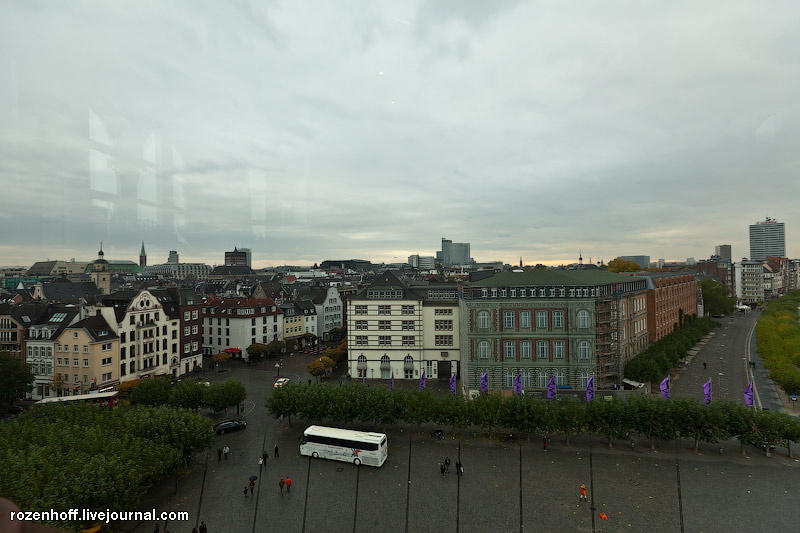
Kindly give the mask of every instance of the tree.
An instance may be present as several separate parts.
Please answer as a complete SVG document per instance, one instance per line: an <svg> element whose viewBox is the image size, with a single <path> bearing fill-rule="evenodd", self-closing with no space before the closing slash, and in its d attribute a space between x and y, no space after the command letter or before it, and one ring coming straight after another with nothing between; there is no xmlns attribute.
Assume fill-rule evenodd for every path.
<svg viewBox="0 0 800 533"><path fill-rule="evenodd" d="M220 352L212 357L212 361L217 364L219 364L221 369L223 367L225 362L226 362L230 359L230 355L228 353L224 352Z"/></svg>
<svg viewBox="0 0 800 533"><path fill-rule="evenodd" d="M534 270L544 270L548 268L543 264L539 263L534 266Z"/></svg>
<svg viewBox="0 0 800 533"><path fill-rule="evenodd" d="M309 373L313 376L318 378L325 373L326 369L323 363L319 360L314 360L309 364L307 368Z"/></svg>
<svg viewBox="0 0 800 533"><path fill-rule="evenodd" d="M204 395L207 389L205 383L195 379L185 379L172 388L169 397L169 403L171 406L196 410L202 405Z"/></svg>
<svg viewBox="0 0 800 533"><path fill-rule="evenodd" d="M28 366L21 358L12 355L5 350L0 353L0 407L3 407L3 411L23 394L29 392L35 379Z"/></svg>
<svg viewBox="0 0 800 533"><path fill-rule="evenodd" d="M255 343L246 348L249 358L260 357L267 353L267 346L263 344L259 343Z"/></svg>
<svg viewBox="0 0 800 533"><path fill-rule="evenodd" d="M636 263L632 261L623 259L621 257L617 257L608 263L608 272L637 272L643 269L642 267Z"/></svg>
<svg viewBox="0 0 800 533"><path fill-rule="evenodd" d="M726 314L734 311L736 303L736 298L732 297L728 288L724 285L711 278L704 278L700 283L704 309L707 314Z"/></svg>
<svg viewBox="0 0 800 533"><path fill-rule="evenodd" d="M167 379L161 378L144 379L135 387L131 393L131 403L152 406L159 406L167 404L169 402L171 390L171 384Z"/></svg>
<svg viewBox="0 0 800 533"><path fill-rule="evenodd" d="M313 345L317 338L316 334L311 333L307 332L302 335L303 345L308 346Z"/></svg>
<svg viewBox="0 0 800 533"><path fill-rule="evenodd" d="M268 348L266 352L268 356L275 356L280 353L281 353L285 350L286 346L284 342L277 339L274 340L267 344L266 348Z"/></svg>
<svg viewBox="0 0 800 533"><path fill-rule="evenodd" d="M54 375L52 382L52 388L56 393L57 396L61 396L63 391L66 387L65 379L63 377L60 373Z"/></svg>
<svg viewBox="0 0 800 533"><path fill-rule="evenodd" d="M230 406L237 405L246 399L247 393L245 388L242 383L236 380L231 380L219 383L212 383L206 390L203 395L203 405L215 412L220 411Z"/></svg>

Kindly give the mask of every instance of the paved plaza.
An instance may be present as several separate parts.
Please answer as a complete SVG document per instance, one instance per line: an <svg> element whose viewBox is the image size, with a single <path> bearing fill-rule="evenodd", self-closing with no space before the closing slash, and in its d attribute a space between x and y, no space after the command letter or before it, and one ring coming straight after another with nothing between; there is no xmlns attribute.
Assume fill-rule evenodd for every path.
<svg viewBox="0 0 800 533"><path fill-rule="evenodd" d="M242 417L249 422L246 430L215 437L214 448L196 458L192 469L177 479L166 479L149 493L141 509L190 512L190 522L160 524L161 532L188 533L203 519L210 533L299 532L613 532L668 532L797 531L800 520L800 463L779 447L770 459L760 450L749 446L742 455L736 442L702 446L696 455L691 441L657 443L657 452L651 452L648 443L615 442L611 450L603 438L584 436L567 443L555 435L545 452L538 436L512 443L470 432L454 435L445 428L445 440L431 438L429 428L361 426L389 434L389 459L380 469L299 456L299 439L307 422L271 419L263 403L277 375L271 364L249 365L234 363L222 374L207 373L207 380L241 379L249 394ZM285 361L281 374L305 382L310 356L297 356ZM152 532L154 523L118 524L117 531ZM281 495L277 480L288 475L293 479L292 492ZM216 461L215 449L227 445L232 450L228 460ZM442 478L437 464L449 456L452 471ZM258 476L253 496L242 493L251 475ZM590 502L579 503L579 486L586 483ZM465 475L459 479L453 467L458 458L464 463ZM263 449L270 454L265 466L257 464ZM273 445L279 445L280 458L274 458ZM597 518L603 512L608 520Z"/></svg>

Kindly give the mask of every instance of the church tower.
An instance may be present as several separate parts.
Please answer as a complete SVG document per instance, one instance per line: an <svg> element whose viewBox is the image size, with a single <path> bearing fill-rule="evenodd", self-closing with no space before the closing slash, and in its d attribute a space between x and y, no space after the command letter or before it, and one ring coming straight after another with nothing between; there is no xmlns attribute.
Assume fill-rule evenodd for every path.
<svg viewBox="0 0 800 533"><path fill-rule="evenodd" d="M139 265L142 269L143 268L147 266L147 258L145 249L143 240L139 258Z"/></svg>
<svg viewBox="0 0 800 533"><path fill-rule="evenodd" d="M100 250L98 253L98 258L92 264L92 269L90 273L90 277L102 294L106 295L110 294L110 277L109 264L104 258L104 253L102 250L102 240L100 246Z"/></svg>

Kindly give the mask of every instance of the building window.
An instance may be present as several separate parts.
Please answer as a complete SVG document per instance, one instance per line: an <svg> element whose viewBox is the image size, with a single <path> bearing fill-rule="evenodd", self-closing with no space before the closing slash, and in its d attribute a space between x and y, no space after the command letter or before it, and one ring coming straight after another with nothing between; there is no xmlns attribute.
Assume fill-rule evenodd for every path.
<svg viewBox="0 0 800 533"><path fill-rule="evenodd" d="M521 374L520 378L521 386L525 389L532 387L531 386L531 373L527 371L523 371Z"/></svg>
<svg viewBox="0 0 800 533"><path fill-rule="evenodd" d="M78 358L74 358L73 361L73 365L74 367L78 367L79 365L79 360Z"/></svg>
<svg viewBox="0 0 800 533"><path fill-rule="evenodd" d="M586 389L588 385L588 381L590 377L590 375L589 371L581 371L580 378L580 386L582 389Z"/></svg>
<svg viewBox="0 0 800 533"><path fill-rule="evenodd" d="M391 336L379 336L378 340L378 344L384 346L391 345Z"/></svg>
<svg viewBox="0 0 800 533"><path fill-rule="evenodd" d="M413 330L415 329L415 325L413 321L404 320L403 322L402 320L402 329L405 330Z"/></svg>
<svg viewBox="0 0 800 533"><path fill-rule="evenodd" d="M536 315L536 319L537 329L547 329L547 311L537 311Z"/></svg>
<svg viewBox="0 0 800 533"><path fill-rule="evenodd" d="M543 370L539 373L538 378L538 387L541 388L546 388L548 383L548 377L547 372Z"/></svg>
<svg viewBox="0 0 800 533"><path fill-rule="evenodd" d="M564 317L563 311L554 311L553 314L553 328L559 329L563 329L563 315Z"/></svg>
<svg viewBox="0 0 800 533"><path fill-rule="evenodd" d="M365 320L356 320L355 323L355 329L358 330L366 330L367 328L367 321Z"/></svg>
<svg viewBox="0 0 800 533"><path fill-rule="evenodd" d="M184 336L189 336L190 332L190 328L187 326L188 327L184 327Z"/></svg>
<svg viewBox="0 0 800 533"><path fill-rule="evenodd" d="M391 321L388 321L382 320L378 322L378 329L381 330L391 330Z"/></svg>
<svg viewBox="0 0 800 533"><path fill-rule="evenodd" d="M197 310L193 310L192 313L192 319L194 320L198 319L198 312ZM262 307L262 312L264 312L263 309Z"/></svg>
<svg viewBox="0 0 800 533"><path fill-rule="evenodd" d="M83 360L83 365L84 367L88 367L89 365L89 359L85 358Z"/></svg>
<svg viewBox="0 0 800 533"><path fill-rule="evenodd" d="M112 348L112 343L103 343L101 347L101 351L110 351Z"/></svg>
<svg viewBox="0 0 800 533"><path fill-rule="evenodd" d="M513 372L509 371L505 371L505 384L506 388L512 388L513 386L514 376Z"/></svg>
<svg viewBox="0 0 800 533"><path fill-rule="evenodd" d="M406 379L413 379L413 368L412 368L408 366L413 364L413 358L409 355L404 358L404 367L406 367L404 371L405 380Z"/></svg>
<svg viewBox="0 0 800 533"><path fill-rule="evenodd" d="M381 315L390 315L391 313L391 306L389 305L379 305L378 308L378 314Z"/></svg>
<svg viewBox="0 0 800 533"><path fill-rule="evenodd" d="M480 359L488 359L489 355L489 343L486 341L481 341L478 346L478 354Z"/></svg>
<svg viewBox="0 0 800 533"><path fill-rule="evenodd" d="M366 315L367 313L367 306L365 305L355 305L355 314L358 315Z"/></svg>
<svg viewBox="0 0 800 533"><path fill-rule="evenodd" d="M488 329L489 325L489 313L486 311L480 311L478 314L478 327L481 329Z"/></svg>
<svg viewBox="0 0 800 533"><path fill-rule="evenodd" d="M402 336L402 345L405 346L414 346L415 344L415 337L413 336Z"/></svg>
<svg viewBox="0 0 800 533"><path fill-rule="evenodd" d="M453 346L453 335L435 335L435 346Z"/></svg>
<svg viewBox="0 0 800 533"><path fill-rule="evenodd" d="M448 330L448 331L453 329L453 321L451 320L435 320L435 329L438 330Z"/></svg>
<svg viewBox="0 0 800 533"><path fill-rule="evenodd" d="M450 315L454 314L452 309L435 309L434 313L436 314L434 315Z"/></svg>
<svg viewBox="0 0 800 533"><path fill-rule="evenodd" d="M105 357L107 358L102 358L102 366L107 366L111 364L112 364L112 357Z"/></svg>
<svg viewBox="0 0 800 533"><path fill-rule="evenodd" d="M520 327L523 328L529 329L531 325L531 315L529 311L521 311L520 314Z"/></svg>
<svg viewBox="0 0 800 533"><path fill-rule="evenodd" d="M356 336L355 339L355 344L358 345L367 345L367 336Z"/></svg>
<svg viewBox="0 0 800 533"><path fill-rule="evenodd" d="M187 311L185 312L184 313L184 321L189 321L190 319L190 313L191 312Z"/></svg>
<svg viewBox="0 0 800 533"><path fill-rule="evenodd" d="M530 359L532 354L532 346L530 341L522 341L521 344L521 358L526 358Z"/></svg>
<svg viewBox="0 0 800 533"><path fill-rule="evenodd" d="M565 372L564 370L560 370L556 372L556 385L561 386L562 386L566 385L566 381Z"/></svg>
<svg viewBox="0 0 800 533"><path fill-rule="evenodd" d="M504 356L506 359L510 359L515 358L515 349L514 342L512 341L505 341L504 344Z"/></svg>
<svg viewBox="0 0 800 533"><path fill-rule="evenodd" d="M415 306L413 305L403 305L401 308L401 314L406 315L413 315L415 312Z"/></svg>
<svg viewBox="0 0 800 533"><path fill-rule="evenodd" d="M503 319L504 329L510 329L514 327L514 312L512 311L505 311L503 315L504 315L504 321Z"/></svg>
<svg viewBox="0 0 800 533"><path fill-rule="evenodd" d="M589 328L589 312L585 310L580 310L577 314L577 322L578 322L577 326L582 329Z"/></svg>
<svg viewBox="0 0 800 533"><path fill-rule="evenodd" d="M426 376L431 377L433 376L434 372L433 362L431 361L426 361Z"/></svg>
<svg viewBox="0 0 800 533"><path fill-rule="evenodd" d="M564 341L553 341L553 357L557 359L564 359Z"/></svg>
<svg viewBox="0 0 800 533"><path fill-rule="evenodd" d="M545 341L537 341L537 359L548 359L548 343Z"/></svg>
<svg viewBox="0 0 800 533"><path fill-rule="evenodd" d="M588 359L590 356L590 345L588 341L580 341L578 345L578 355L580 359Z"/></svg>

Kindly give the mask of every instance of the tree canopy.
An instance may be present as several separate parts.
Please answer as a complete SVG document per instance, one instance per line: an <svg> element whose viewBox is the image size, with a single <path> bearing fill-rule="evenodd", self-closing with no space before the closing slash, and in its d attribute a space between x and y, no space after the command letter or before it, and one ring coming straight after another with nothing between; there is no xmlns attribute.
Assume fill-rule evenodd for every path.
<svg viewBox="0 0 800 533"><path fill-rule="evenodd" d="M14 356L10 353L6 351L0 351L0 405L3 409L3 411L24 393L29 392L34 381L34 377L25 361L19 357Z"/></svg>
<svg viewBox="0 0 800 533"><path fill-rule="evenodd" d="M607 268L609 272L637 272L643 269L642 267L633 261L629 260L622 259L621 257L617 257L609 262Z"/></svg>
<svg viewBox="0 0 800 533"><path fill-rule="evenodd" d="M210 387L206 387L206 390L203 396L203 405L213 411L220 411L230 406L237 405L246 399L247 395L246 389L241 382L234 380L231 380L219 383L212 383Z"/></svg>
<svg viewBox="0 0 800 533"><path fill-rule="evenodd" d="M736 298L731 296L729 290L725 285L710 278L701 279L700 285L703 301L704 311L708 314L726 314L734 311L736 304Z"/></svg>

